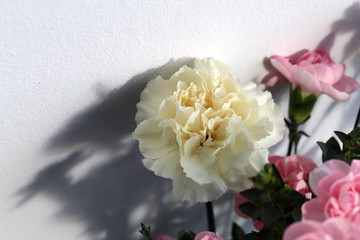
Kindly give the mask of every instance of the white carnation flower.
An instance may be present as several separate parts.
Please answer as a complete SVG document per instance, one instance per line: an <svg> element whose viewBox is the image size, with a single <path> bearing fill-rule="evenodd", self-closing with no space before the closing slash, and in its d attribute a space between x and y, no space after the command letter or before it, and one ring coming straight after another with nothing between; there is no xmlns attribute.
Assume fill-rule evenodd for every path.
<svg viewBox="0 0 360 240"><path fill-rule="evenodd" d="M252 184L249 178L256 175L263 167L267 160L268 153L267 148L277 143L282 139L285 128L282 111L275 105L269 92L259 90L254 83L249 83L242 87L230 72L227 66L220 62L212 59L195 60L194 69L184 66L168 80L164 80L160 76L150 81L141 95L141 100L137 105L138 111L136 115L137 127L132 136L139 141L139 147L144 157L143 164L157 175L173 180L173 192L176 197L182 200L190 200L196 202L204 202L213 200L221 196L229 188L236 191L240 191L250 188Z"/></svg>

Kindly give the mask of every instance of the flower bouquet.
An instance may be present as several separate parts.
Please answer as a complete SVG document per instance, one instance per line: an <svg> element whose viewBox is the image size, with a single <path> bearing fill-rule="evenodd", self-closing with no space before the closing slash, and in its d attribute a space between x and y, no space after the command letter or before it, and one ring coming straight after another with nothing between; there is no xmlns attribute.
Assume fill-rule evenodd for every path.
<svg viewBox="0 0 360 240"><path fill-rule="evenodd" d="M235 195L235 210L238 215L247 218L251 218L257 231L246 233L234 223L232 227L232 239L360 239L360 138L359 115L355 121L354 129L349 133L335 132L342 144L332 137L325 143L317 142L323 153L323 164L319 167L308 157L297 155L298 144L302 136L309 136L300 127L309 120L313 108L319 96L325 94L337 101L347 100L352 92L356 91L360 85L355 79L344 75L345 65L334 63L326 51L307 51L300 56L294 57L273 56L269 59L276 71L265 77L263 82L267 87L290 82L290 88L288 115L286 119L279 107L275 104L269 91L264 91L254 83L240 84L232 74L226 65L213 59L195 59L193 68L184 65L168 79L164 79L160 76L150 81L142 93L137 108L136 120L137 126L132 136L138 140L144 166L159 176L172 179L174 196L180 200L206 203L209 230L196 234L187 228L179 232L176 239L214 240L223 238L216 233L212 202L230 189ZM275 145L283 138L286 128L288 129L289 144L287 156L269 156L268 148ZM141 224L140 233L148 239L152 239L149 225ZM157 236L157 240L168 240L173 238L166 236Z"/></svg>

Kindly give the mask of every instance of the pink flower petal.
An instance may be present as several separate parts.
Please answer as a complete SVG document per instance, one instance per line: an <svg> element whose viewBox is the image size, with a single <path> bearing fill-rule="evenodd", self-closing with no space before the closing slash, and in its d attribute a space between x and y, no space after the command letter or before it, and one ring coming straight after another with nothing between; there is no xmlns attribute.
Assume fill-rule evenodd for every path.
<svg viewBox="0 0 360 240"><path fill-rule="evenodd" d="M307 71L303 68L297 67L293 67L292 70L293 81L296 85L300 85L302 89L303 90L307 93L320 93L322 89L319 82L311 73Z"/></svg>
<svg viewBox="0 0 360 240"><path fill-rule="evenodd" d="M326 220L323 225L327 232L331 235L333 239L338 239L351 240L360 239L360 232L356 227L355 225L354 225L346 219L342 218L331 218L327 220Z"/></svg>
<svg viewBox="0 0 360 240"><path fill-rule="evenodd" d="M313 67L313 68L316 72L316 77L319 81L324 82L331 85L335 84L337 81L337 75L336 75L334 70L330 65L320 64L315 64L311 66Z"/></svg>
<svg viewBox="0 0 360 240"><path fill-rule="evenodd" d="M347 100L350 96L348 93L341 91L338 90L332 86L324 82L320 82L321 88L322 88L322 92L335 100L339 101L343 101Z"/></svg>
<svg viewBox="0 0 360 240"><path fill-rule="evenodd" d="M345 64L332 64L331 66L336 76L336 80L337 78L336 82L338 82L344 75L345 68Z"/></svg>
<svg viewBox="0 0 360 240"><path fill-rule="evenodd" d="M298 222L291 225L286 229L283 236L283 240L294 240L299 238L300 240L300 237L307 233L316 232L324 232L325 230L323 226L320 223L312 221L307 221L305 222ZM309 239L313 239L315 240L317 238L307 238Z"/></svg>
<svg viewBox="0 0 360 240"><path fill-rule="evenodd" d="M351 93L359 89L360 87L360 83L355 79L347 76L343 76L337 83L332 86L339 91L349 93Z"/></svg>
<svg viewBox="0 0 360 240"><path fill-rule="evenodd" d="M156 240L174 240L169 236L165 235L161 235L157 237Z"/></svg>
<svg viewBox="0 0 360 240"><path fill-rule="evenodd" d="M356 159L353 159L350 169L350 172L354 174L359 174L360 172L360 160Z"/></svg>
<svg viewBox="0 0 360 240"><path fill-rule="evenodd" d="M286 58L279 56L273 56L275 57L271 57L270 61L273 66L287 79L291 82L293 82L292 79L291 74L291 70L292 66L288 58Z"/></svg>
<svg viewBox="0 0 360 240"><path fill-rule="evenodd" d="M224 240L223 238L219 236L215 233L206 231L202 231L204 232L201 232L196 236L194 240Z"/></svg>
<svg viewBox="0 0 360 240"><path fill-rule="evenodd" d="M343 173L343 175L345 175L349 172L350 168L350 166L344 162L339 160L329 160L317 168L312 171L309 176L309 183L312 190L317 196L318 194L318 185L319 181L328 175L328 174L334 171L339 171Z"/></svg>
<svg viewBox="0 0 360 240"><path fill-rule="evenodd" d="M338 171L334 171L330 173L325 177L323 178L318 182L318 194L317 198L320 203L320 204L324 205L326 201L330 198L333 193L331 192L331 188L334 183L335 182L339 179L345 176L344 175L342 172Z"/></svg>
<svg viewBox="0 0 360 240"><path fill-rule="evenodd" d="M301 210L302 214L302 218L305 220L311 220L321 222L325 220L326 218L323 211L319 206L317 199L315 198L303 204Z"/></svg>
<svg viewBox="0 0 360 240"><path fill-rule="evenodd" d="M253 221L253 224L255 228L256 229L260 231L262 228L263 230L264 224L263 222L256 220L258 221Z"/></svg>
<svg viewBox="0 0 360 240"><path fill-rule="evenodd" d="M266 85L267 87L271 87L279 85L283 85L284 84L289 83L289 82L283 75L278 72L272 72L274 73L269 73L262 81L262 83Z"/></svg>

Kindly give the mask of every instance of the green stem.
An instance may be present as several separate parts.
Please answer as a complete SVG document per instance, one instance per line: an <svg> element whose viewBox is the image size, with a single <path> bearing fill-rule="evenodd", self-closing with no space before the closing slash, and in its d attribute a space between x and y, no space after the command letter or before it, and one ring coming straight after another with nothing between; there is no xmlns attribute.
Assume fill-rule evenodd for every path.
<svg viewBox="0 0 360 240"><path fill-rule="evenodd" d="M215 220L214 215L212 202L208 202L204 203L206 204L206 211L208 223L208 230L211 232L216 232Z"/></svg>
<svg viewBox="0 0 360 240"><path fill-rule="evenodd" d="M293 144L293 141L289 139L289 143L288 147L287 156L291 155L292 148Z"/></svg>

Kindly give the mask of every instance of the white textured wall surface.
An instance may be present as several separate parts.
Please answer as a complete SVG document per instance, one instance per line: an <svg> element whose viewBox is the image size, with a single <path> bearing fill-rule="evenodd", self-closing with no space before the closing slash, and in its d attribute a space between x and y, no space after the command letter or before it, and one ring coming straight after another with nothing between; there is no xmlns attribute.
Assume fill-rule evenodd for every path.
<svg viewBox="0 0 360 240"><path fill-rule="evenodd" d="M360 77L360 2L352 0L314 0L194 1L169 1L61 0L2 0L0 6L0 200L0 239L25 240L31 239L44 240L101 240L141 239L137 230L141 221L151 225L155 234L175 235L178 230L189 227L198 232L206 228L203 205L178 202L171 195L171 182L156 176L143 167L137 145L130 136L135 126L134 120L135 106L145 82L158 74L168 76L191 57L214 57L229 65L240 82L260 81L267 72L263 64L264 58L274 54L288 55L305 48L312 49L319 47L329 50L334 60L347 63L347 75ZM312 119L305 129L312 137L300 143L299 152L320 162L320 152L315 144L316 140L326 141L334 130L350 131L360 100L360 93L355 93L348 102L336 103L326 96L321 96ZM228 239L229 227L233 219L248 228L249 224L231 214L233 197L229 194L214 202L219 233ZM275 98L286 112L286 89L274 90ZM272 149L272 153L286 154L286 141Z"/></svg>

